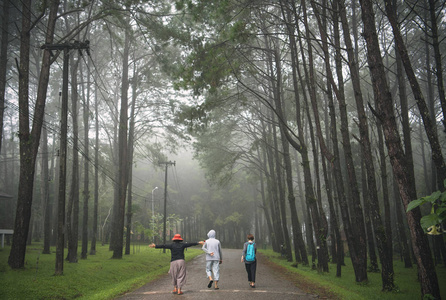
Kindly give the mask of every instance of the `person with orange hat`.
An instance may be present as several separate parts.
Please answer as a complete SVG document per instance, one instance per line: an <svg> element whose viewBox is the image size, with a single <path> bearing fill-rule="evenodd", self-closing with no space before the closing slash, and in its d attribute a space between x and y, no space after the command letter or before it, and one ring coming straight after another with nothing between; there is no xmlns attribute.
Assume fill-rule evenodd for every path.
<svg viewBox="0 0 446 300"><path fill-rule="evenodd" d="M184 256L184 250L188 247L199 245L203 245L204 241L197 242L191 243L184 242L180 234L175 234L172 240L174 242L171 244L164 244L156 245L153 243L148 246L151 248L162 248L171 250L171 258L169 274L170 274L172 279L172 283L174 286L173 293L177 293L178 295L182 295L183 293L181 290L186 282L186 268Z"/></svg>

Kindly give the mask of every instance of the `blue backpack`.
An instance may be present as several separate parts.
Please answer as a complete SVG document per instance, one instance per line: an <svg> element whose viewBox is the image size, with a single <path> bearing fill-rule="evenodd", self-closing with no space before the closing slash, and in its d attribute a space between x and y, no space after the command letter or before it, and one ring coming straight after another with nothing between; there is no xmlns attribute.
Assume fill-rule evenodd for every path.
<svg viewBox="0 0 446 300"><path fill-rule="evenodd" d="M245 261L250 262L256 261L255 260L255 251L254 244L256 243L247 243L247 247Z"/></svg>

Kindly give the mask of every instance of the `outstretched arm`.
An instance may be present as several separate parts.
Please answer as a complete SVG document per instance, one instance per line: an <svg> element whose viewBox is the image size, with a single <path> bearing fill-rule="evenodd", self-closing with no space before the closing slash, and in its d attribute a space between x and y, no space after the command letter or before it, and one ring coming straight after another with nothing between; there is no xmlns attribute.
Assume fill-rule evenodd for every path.
<svg viewBox="0 0 446 300"><path fill-rule="evenodd" d="M193 246L202 245L204 244L204 241L200 241L198 242L188 243L184 243L185 247L189 247Z"/></svg>
<svg viewBox="0 0 446 300"><path fill-rule="evenodd" d="M171 249L171 244L163 245L164 244L157 245L153 243L148 245L150 246L148 247L153 248L160 248Z"/></svg>

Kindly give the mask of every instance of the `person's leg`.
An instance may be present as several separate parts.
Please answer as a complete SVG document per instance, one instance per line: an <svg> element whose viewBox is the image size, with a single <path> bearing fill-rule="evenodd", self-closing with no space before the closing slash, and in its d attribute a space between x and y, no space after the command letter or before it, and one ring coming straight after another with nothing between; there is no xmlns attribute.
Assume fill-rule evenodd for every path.
<svg viewBox="0 0 446 300"><path fill-rule="evenodd" d="M251 264L251 273L252 285L250 286L255 287L256 275L256 262L255 262Z"/></svg>
<svg viewBox="0 0 446 300"><path fill-rule="evenodd" d="M209 280L213 280L212 277L212 261L206 261L206 274L209 279Z"/></svg>
<svg viewBox="0 0 446 300"><path fill-rule="evenodd" d="M245 268L247 272L248 276L248 280L251 286L252 280L251 273L251 269L250 264L245 264Z"/></svg>
<svg viewBox="0 0 446 300"><path fill-rule="evenodd" d="M174 263L172 261L170 264L170 268L168 272L170 274L171 278L171 282L174 287L173 292L174 293L178 292L177 291L177 287L176 276L175 267L176 267Z"/></svg>
<svg viewBox="0 0 446 300"><path fill-rule="evenodd" d="M219 267L220 269L219 261L214 261L213 264L213 269L212 267L214 277L215 287L217 290L218 288L218 283L220 274L219 273Z"/></svg>
<svg viewBox="0 0 446 300"><path fill-rule="evenodd" d="M209 280L208 287L209 288L211 288L213 282L212 273L212 261L208 260L210 261L206 261L206 274Z"/></svg>
<svg viewBox="0 0 446 300"><path fill-rule="evenodd" d="M177 275L176 279L177 283L177 293L180 295L184 293L181 291L182 287L186 284L186 265L184 260L178 260L178 270L176 275Z"/></svg>

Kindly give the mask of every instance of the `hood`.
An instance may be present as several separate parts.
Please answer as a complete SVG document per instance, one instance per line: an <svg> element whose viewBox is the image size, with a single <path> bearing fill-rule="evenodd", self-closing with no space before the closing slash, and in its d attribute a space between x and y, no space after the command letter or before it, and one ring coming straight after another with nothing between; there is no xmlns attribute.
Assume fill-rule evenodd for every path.
<svg viewBox="0 0 446 300"><path fill-rule="evenodd" d="M216 234L215 230L210 230L207 235L209 238L215 238Z"/></svg>

